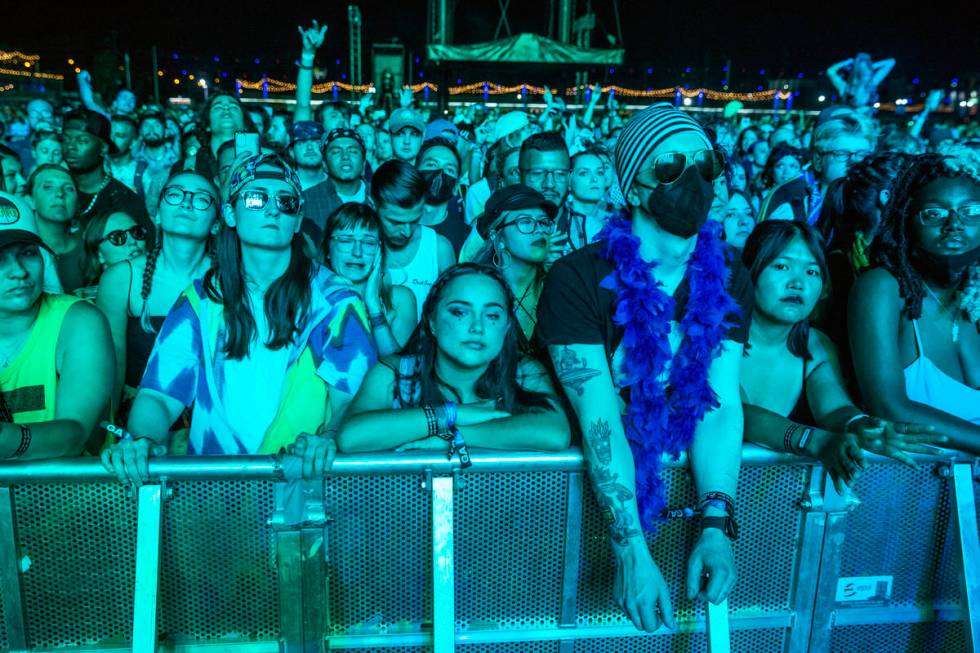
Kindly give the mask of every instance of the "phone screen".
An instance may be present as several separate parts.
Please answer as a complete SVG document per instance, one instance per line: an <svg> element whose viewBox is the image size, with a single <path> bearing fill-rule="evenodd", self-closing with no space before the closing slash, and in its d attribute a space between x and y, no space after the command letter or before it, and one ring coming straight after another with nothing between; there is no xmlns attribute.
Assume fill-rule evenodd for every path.
<svg viewBox="0 0 980 653"><path fill-rule="evenodd" d="M235 154L236 158L246 154L254 155L260 153L259 142L259 134L252 132L237 132L235 135Z"/></svg>

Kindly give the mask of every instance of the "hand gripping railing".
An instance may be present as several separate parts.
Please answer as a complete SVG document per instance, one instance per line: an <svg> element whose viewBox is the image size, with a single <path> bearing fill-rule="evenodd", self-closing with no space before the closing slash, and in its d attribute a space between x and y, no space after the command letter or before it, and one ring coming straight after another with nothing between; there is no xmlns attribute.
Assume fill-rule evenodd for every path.
<svg viewBox="0 0 980 653"><path fill-rule="evenodd" d="M680 603L679 633L639 634L612 605L608 550L577 448L558 453L474 452L474 465L464 473L443 455L410 453L338 456L327 483L298 481L298 460L288 457L196 457L151 459L149 483L138 490L130 635L89 639L69 632L57 645L50 625L31 612L45 607L23 591L33 572L19 548L30 539L30 529L50 527L17 515L30 513L17 493L51 485L112 483L113 479L94 459L68 459L0 464L0 599L3 605L0 651L52 650L68 641L99 651L156 651L160 643L160 566L168 552L162 524L171 492L189 484L272 483L276 501L267 523L275 543L279 633L272 637L243 638L211 645L187 632L167 650L306 651L430 646L438 653L463 645L525 642L528 651L644 650L643 637L652 649L664 637L676 637L678 647L706 648L713 653L732 650L840 651L872 630L877 642L905 636L884 623L914 629L937 623L943 634L895 645L894 650L933 650L934 645L980 652L980 572L974 464L961 456L920 457L921 469L914 473L875 456L865 487L859 482L856 495L838 496L820 468L796 457L746 446L739 490L739 516L743 535L735 548L740 577L729 603L706 608ZM349 623L335 594L356 588L357 578L342 588L344 571L330 555L356 560L358 544L371 543L377 532L355 533L350 541L331 541L330 533L345 522L362 520L360 513L331 511L331 497L391 477L413 480L383 492L410 492L423 486L428 509L429 561L404 571L405 578L428 574L421 593L408 601L430 603L421 621L405 627L368 618ZM840 597L842 575L858 577L879 559L903 560L910 551L889 555L889 534L931 514L929 503L935 499L936 524L916 542L945 552L929 567L895 570L890 599L850 604ZM514 541L490 542L503 557L523 546L542 571L529 570L528 607L529 623L512 614L487 625L480 602L496 605L494 594L513 594L513 582L486 590L485 561L470 555L498 535L514 532ZM667 524L653 544L655 556L676 596L690 549L693 525ZM552 516L512 530L506 522L482 523L480 515L491 515L509 500L511 492L532 498L535 505L516 505L505 515L516 522L526 513ZM689 501L692 492L683 460L666 462L670 500ZM959 579L953 590L938 582L933 597L913 589L911 602L897 595L927 574L945 577L952 573ZM532 606L536 589L555 592L553 615ZM525 487L547 479L547 496L536 495ZM880 545L886 553L866 561L862 555ZM765 576L766 569L785 569L777 579ZM536 528L549 535L532 546ZM888 498L904 493L912 499L896 502ZM560 504L560 513L549 513L547 506ZM346 478L354 485L332 487ZM418 515L392 516L409 521ZM868 505L872 495L881 506Z"/></svg>

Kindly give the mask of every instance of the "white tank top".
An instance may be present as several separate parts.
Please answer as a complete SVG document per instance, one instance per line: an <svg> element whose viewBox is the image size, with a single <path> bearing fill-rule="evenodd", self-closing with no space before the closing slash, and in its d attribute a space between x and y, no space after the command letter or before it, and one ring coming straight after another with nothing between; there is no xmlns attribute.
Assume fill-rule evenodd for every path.
<svg viewBox="0 0 980 653"><path fill-rule="evenodd" d="M906 392L909 399L932 407L980 426L980 390L972 388L946 374L927 358L923 349L916 320L912 320L918 356L911 364L904 369Z"/></svg>
<svg viewBox="0 0 980 653"><path fill-rule="evenodd" d="M439 274L437 240L437 234L432 228L422 225L421 230L421 242L415 256L407 266L403 267L388 266L388 270L393 284L404 286L413 292L416 299L418 319L421 319L423 304L428 293Z"/></svg>

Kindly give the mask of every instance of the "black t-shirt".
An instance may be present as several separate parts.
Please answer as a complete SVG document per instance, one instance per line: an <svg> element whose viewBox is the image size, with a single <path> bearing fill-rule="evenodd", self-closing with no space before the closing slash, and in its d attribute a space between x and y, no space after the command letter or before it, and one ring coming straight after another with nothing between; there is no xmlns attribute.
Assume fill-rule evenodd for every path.
<svg viewBox="0 0 980 653"><path fill-rule="evenodd" d="M90 219L98 215L106 215L118 212L125 213L134 219L137 224L141 224L148 229L148 239L153 237L153 225L149 218L144 201L133 191L117 180L112 178L105 187L97 194L97 198L92 206L88 208L92 202L93 194L78 192L78 205L83 213L81 217L81 222L86 225Z"/></svg>
<svg viewBox="0 0 980 653"><path fill-rule="evenodd" d="M597 242L571 253L557 261L547 275L537 311L538 321L535 336L539 345L604 344L608 362L612 363L623 338L624 329L613 322L616 296L613 291L600 287L600 282L615 270L612 262L603 258L600 254L605 243ZM742 344L747 343L754 292L749 274L740 261L734 248L725 244L725 260L730 273L727 285L728 292L739 305L741 314L727 316L733 325L728 329L725 338ZM673 294L675 302L673 321L680 323L686 313L690 289L689 277L685 276Z"/></svg>

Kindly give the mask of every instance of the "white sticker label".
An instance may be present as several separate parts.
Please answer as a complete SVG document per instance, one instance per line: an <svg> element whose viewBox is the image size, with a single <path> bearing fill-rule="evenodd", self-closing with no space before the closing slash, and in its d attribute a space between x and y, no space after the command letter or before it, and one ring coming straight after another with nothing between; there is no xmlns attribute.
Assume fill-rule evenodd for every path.
<svg viewBox="0 0 980 653"><path fill-rule="evenodd" d="M864 576L862 577L841 577L838 581L836 593L836 602L875 601L886 601L890 600L893 580L893 576Z"/></svg>

